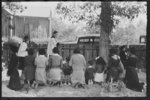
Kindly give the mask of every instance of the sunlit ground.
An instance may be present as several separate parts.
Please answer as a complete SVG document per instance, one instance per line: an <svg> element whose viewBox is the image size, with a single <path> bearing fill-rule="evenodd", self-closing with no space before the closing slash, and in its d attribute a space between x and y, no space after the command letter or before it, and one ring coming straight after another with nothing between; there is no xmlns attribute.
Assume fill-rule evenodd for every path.
<svg viewBox="0 0 150 100"><path fill-rule="evenodd" d="M97 85L87 86L86 89L75 89L70 86L54 87L39 87L36 89L31 89L27 95L26 92L27 91L17 92L9 89L5 86L9 83L7 82L2 82L2 97L145 97L146 95L146 91L142 92L136 92L126 88L121 91L122 92L115 90L112 92L107 92L101 88L101 87ZM140 71L139 76L140 81L146 81L146 74L142 72L141 73Z"/></svg>

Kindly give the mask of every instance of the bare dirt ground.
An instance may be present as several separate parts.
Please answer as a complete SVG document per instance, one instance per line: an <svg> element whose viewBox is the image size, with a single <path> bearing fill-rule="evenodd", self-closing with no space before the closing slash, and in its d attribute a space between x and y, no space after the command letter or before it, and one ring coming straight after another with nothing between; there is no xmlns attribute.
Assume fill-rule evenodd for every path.
<svg viewBox="0 0 150 100"><path fill-rule="evenodd" d="M145 97L146 95L146 90L143 92L136 92L126 88L121 91L117 91L117 90L112 92L108 92L104 90L98 85L90 85L89 87L89 85L84 89L76 89L70 86L53 87L45 86L38 87L37 89L30 89L29 93L26 93L26 91L21 91L23 92L18 91L14 91L7 88L8 81L4 81L6 82L2 82L2 97ZM142 72L138 73L140 81L142 81L146 82L146 74Z"/></svg>

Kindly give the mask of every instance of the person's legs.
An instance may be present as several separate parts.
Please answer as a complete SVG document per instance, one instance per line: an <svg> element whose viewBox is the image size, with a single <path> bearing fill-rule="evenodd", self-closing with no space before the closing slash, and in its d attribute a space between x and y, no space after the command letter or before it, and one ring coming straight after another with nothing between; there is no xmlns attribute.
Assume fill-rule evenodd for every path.
<svg viewBox="0 0 150 100"><path fill-rule="evenodd" d="M19 76L21 79L21 83L24 84L25 82L24 67L24 57L19 57L19 63L18 68Z"/></svg>
<svg viewBox="0 0 150 100"><path fill-rule="evenodd" d="M85 83L88 84L89 79L87 78L85 78Z"/></svg>
<svg viewBox="0 0 150 100"><path fill-rule="evenodd" d="M26 58L22 57L19 57L19 64L18 68L19 70L23 70L24 68L24 59Z"/></svg>
<svg viewBox="0 0 150 100"><path fill-rule="evenodd" d="M72 84L70 75L68 75L68 85L71 85Z"/></svg>
<svg viewBox="0 0 150 100"><path fill-rule="evenodd" d="M106 83L110 82L111 77L110 73L107 73L106 79Z"/></svg>

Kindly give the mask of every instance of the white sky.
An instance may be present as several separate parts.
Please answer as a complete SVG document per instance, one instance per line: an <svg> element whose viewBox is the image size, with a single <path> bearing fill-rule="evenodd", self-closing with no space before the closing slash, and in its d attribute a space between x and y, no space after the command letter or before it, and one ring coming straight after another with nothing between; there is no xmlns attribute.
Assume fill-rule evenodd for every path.
<svg viewBox="0 0 150 100"><path fill-rule="evenodd" d="M58 2L50 1L43 1L41 2L20 2L20 4L27 7L27 9L21 13L16 14L19 15L26 16L30 16L45 17L49 17L50 13L50 8L52 11L54 17L56 13L55 14L54 10L56 7ZM67 2L64 4L69 5L67 4L72 4L72 2ZM73 3L80 4L84 2L82 2L75 2ZM60 0L59 2L61 2Z"/></svg>
<svg viewBox="0 0 150 100"><path fill-rule="evenodd" d="M55 8L56 7L58 2L21 2L22 5L27 7L27 9L21 13L18 13L18 15L29 16L45 17L49 17L50 13L50 8L52 11L53 12Z"/></svg>
<svg viewBox="0 0 150 100"><path fill-rule="evenodd" d="M26 6L38 6L41 7L39 6L48 7L55 7L58 2L48 2L44 1L46 2L22 2L20 3Z"/></svg>

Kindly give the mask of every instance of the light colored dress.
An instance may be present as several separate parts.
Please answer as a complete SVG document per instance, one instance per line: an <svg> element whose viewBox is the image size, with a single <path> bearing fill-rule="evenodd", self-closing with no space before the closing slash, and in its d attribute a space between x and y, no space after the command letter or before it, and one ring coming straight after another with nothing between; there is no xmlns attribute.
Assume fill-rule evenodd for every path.
<svg viewBox="0 0 150 100"><path fill-rule="evenodd" d="M79 54L73 54L69 62L69 66L72 66L73 70L73 72L71 76L71 80L73 84L74 83L80 82L81 84L85 84L85 79L84 74L85 72L84 71L86 67L86 61L83 55Z"/></svg>
<svg viewBox="0 0 150 100"><path fill-rule="evenodd" d="M48 66L48 59L43 55L38 55L40 56L36 57L35 61L36 69L35 74L35 78L38 83L42 83L46 84L46 69L45 71L47 64Z"/></svg>
<svg viewBox="0 0 150 100"><path fill-rule="evenodd" d="M96 82L104 82L104 72L100 73L95 73L94 80Z"/></svg>
<svg viewBox="0 0 150 100"><path fill-rule="evenodd" d="M94 81L97 82L104 82L104 74L105 66L101 64L96 64L95 67L96 72L94 77Z"/></svg>
<svg viewBox="0 0 150 100"><path fill-rule="evenodd" d="M50 54L51 55L54 53L52 51L55 46L56 48L57 40L54 38L50 38L48 42L47 52L48 58Z"/></svg>
<svg viewBox="0 0 150 100"><path fill-rule="evenodd" d="M61 71L62 63L62 57L58 54L54 54L50 56L49 60L49 64L50 68L47 73L47 80L50 81L60 81L61 80L61 76L62 70Z"/></svg>

